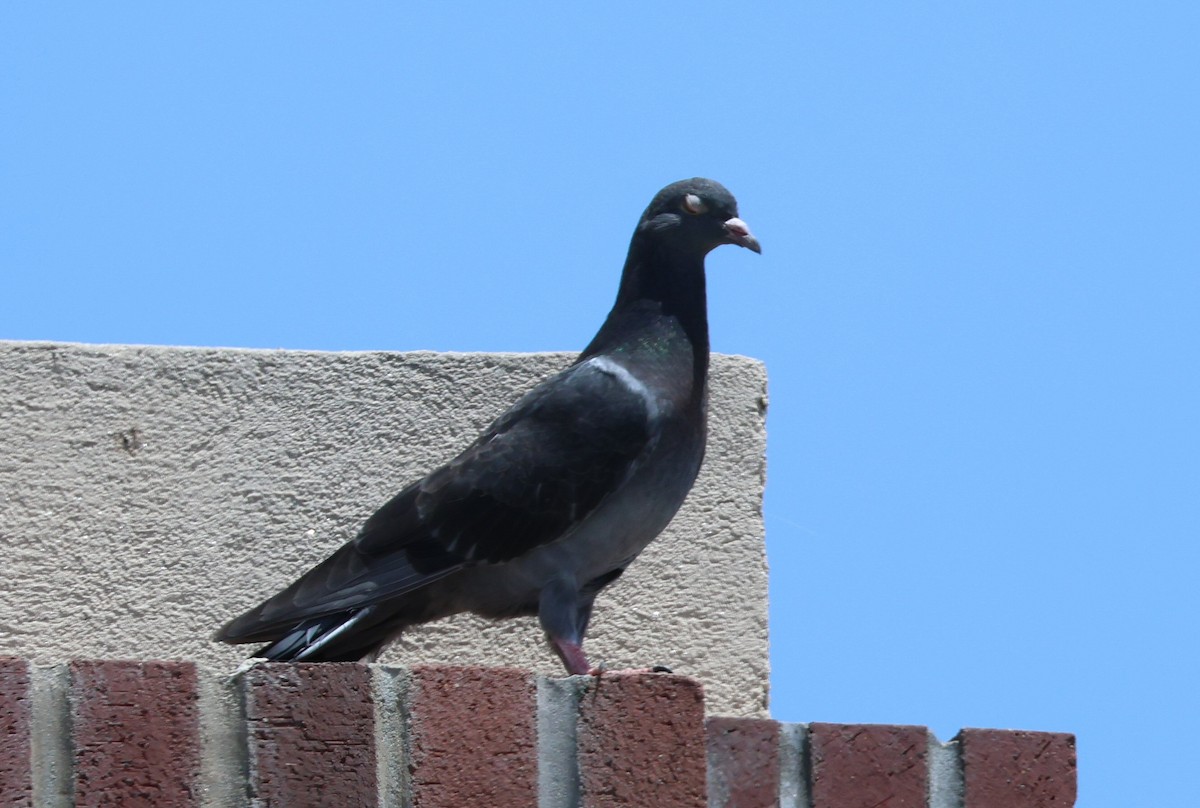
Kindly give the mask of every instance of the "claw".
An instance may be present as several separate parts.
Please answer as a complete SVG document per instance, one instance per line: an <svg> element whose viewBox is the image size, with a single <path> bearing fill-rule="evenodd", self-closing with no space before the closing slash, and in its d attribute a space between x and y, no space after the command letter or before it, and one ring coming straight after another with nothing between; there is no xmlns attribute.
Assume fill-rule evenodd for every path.
<svg viewBox="0 0 1200 808"><path fill-rule="evenodd" d="M669 674L673 673L672 669L663 665L656 665L648 667L614 670L610 671L605 663L602 662L590 669L589 674L595 676L600 676L604 674L644 675L651 674Z"/></svg>

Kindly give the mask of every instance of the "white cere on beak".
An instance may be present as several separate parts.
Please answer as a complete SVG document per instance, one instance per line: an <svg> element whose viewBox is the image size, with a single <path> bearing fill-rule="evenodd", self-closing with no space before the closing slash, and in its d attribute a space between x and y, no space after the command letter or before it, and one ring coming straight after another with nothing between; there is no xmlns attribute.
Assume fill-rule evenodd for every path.
<svg viewBox="0 0 1200 808"><path fill-rule="evenodd" d="M707 212L707 207L701 198L695 194L687 194L684 198L683 203L683 207L689 214L698 215Z"/></svg>

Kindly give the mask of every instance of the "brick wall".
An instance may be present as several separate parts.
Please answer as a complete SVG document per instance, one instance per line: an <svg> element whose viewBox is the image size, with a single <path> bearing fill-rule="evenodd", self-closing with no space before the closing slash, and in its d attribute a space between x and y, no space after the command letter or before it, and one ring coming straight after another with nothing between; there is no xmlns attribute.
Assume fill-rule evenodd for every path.
<svg viewBox="0 0 1200 808"><path fill-rule="evenodd" d="M785 724L765 719L705 717L702 687L690 678L664 674L608 674L599 678L546 679L522 670L498 668L264 664L225 681L205 678L188 662L79 660L57 667L36 667L12 658L0 660L0 806L252 806L259 808L318 806L613 808L620 806L755 808L1068 808L1076 801L1074 736L1054 733L968 729L943 745L922 726Z"/></svg>

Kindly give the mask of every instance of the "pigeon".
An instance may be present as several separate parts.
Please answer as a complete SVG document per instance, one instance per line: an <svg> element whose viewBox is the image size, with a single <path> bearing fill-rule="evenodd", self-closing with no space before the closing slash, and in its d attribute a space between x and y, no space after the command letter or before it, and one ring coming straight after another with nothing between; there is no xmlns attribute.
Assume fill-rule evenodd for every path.
<svg viewBox="0 0 1200 808"><path fill-rule="evenodd" d="M466 611L494 619L536 615L551 647L570 675L594 673L582 648L595 599L670 522L694 483L705 452L709 355L705 255L722 244L735 244L761 254L761 246L739 214L734 196L716 181L695 177L668 185L655 196L635 227L614 305L595 337L569 367L541 382L517 401L457 457L404 488L369 517L354 538L280 592L223 626L213 639L227 643L268 643L252 656L285 662L374 661L382 649L409 627Z"/></svg>

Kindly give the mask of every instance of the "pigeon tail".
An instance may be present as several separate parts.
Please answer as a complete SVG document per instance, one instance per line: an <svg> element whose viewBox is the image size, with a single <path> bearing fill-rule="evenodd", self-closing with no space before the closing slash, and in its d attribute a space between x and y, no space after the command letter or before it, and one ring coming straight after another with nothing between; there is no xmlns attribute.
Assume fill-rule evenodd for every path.
<svg viewBox="0 0 1200 808"><path fill-rule="evenodd" d="M349 662L362 661L373 662L384 644L399 633L393 629L383 632L377 631L378 625L369 619L379 610L374 605L347 613L340 613L306 621L298 625L279 639L257 650L252 656L276 661L313 662Z"/></svg>

